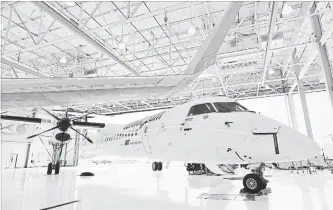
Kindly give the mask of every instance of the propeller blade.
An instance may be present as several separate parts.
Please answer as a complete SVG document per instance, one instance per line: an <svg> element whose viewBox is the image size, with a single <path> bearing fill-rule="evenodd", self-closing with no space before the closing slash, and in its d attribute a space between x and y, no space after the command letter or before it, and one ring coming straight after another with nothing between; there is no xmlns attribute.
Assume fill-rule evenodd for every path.
<svg viewBox="0 0 333 210"><path fill-rule="evenodd" d="M39 135L50 131L58 128L60 126L55 126L57 127L54 127L40 133L27 137L27 139L33 138Z"/></svg>
<svg viewBox="0 0 333 210"><path fill-rule="evenodd" d="M73 121L72 120L73 126L87 127L96 128L103 128L105 127L105 123L101 123L89 122Z"/></svg>
<svg viewBox="0 0 333 210"><path fill-rule="evenodd" d="M38 118L27 117L13 116L5 115L1 115L1 119L4 120L19 121L33 123L41 123L42 121L42 119Z"/></svg>
<svg viewBox="0 0 333 210"><path fill-rule="evenodd" d="M81 133L77 131L77 130L72 127L70 127L70 128L82 136L88 141L91 143L93 143L93 141L92 140Z"/></svg>
<svg viewBox="0 0 333 210"><path fill-rule="evenodd" d="M59 121L60 119L56 116L50 112L43 108L41 108L55 119Z"/></svg>

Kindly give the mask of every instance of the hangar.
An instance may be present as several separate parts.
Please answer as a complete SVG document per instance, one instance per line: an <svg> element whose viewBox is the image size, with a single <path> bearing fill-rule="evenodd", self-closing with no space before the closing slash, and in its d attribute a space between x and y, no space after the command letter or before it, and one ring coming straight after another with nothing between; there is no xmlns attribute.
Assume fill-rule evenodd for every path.
<svg viewBox="0 0 333 210"><path fill-rule="evenodd" d="M276 1L267 2L241 1L235 2L125 1L84 1L22 2L1 2L1 120L2 208L7 209L127 209L139 208L224 209L331 209L333 161L333 93L332 54L333 42L332 3L325 1L288 2Z"/></svg>

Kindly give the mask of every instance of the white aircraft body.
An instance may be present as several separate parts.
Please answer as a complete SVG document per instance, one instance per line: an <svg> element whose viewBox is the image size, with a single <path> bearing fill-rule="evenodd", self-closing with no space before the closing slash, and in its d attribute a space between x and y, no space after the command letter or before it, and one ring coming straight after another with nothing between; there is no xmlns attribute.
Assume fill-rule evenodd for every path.
<svg viewBox="0 0 333 210"><path fill-rule="evenodd" d="M262 115L249 110L235 101L222 97L213 97L194 100L187 103L133 122L123 126L108 126L97 134L93 144L83 147L83 157L106 156L120 156L126 159L150 159L154 161L152 166L153 170L162 170L162 162L169 161L179 161L191 163L204 163L213 173L221 173L220 164L255 164L297 161L320 157L320 147L314 140L299 132L283 124ZM252 173L245 176L243 180L244 187L251 192L257 193L267 187L267 182L261 174Z"/></svg>
<svg viewBox="0 0 333 210"><path fill-rule="evenodd" d="M232 100L220 97L214 97L195 100L140 120L131 123L123 126L118 125L107 127L99 132L92 145L87 145L84 149L84 154L90 157L97 155L118 155L127 158L146 158L158 161L183 161L197 163L232 164L239 164L269 162L287 162L308 159L320 155L320 148L314 140L285 125L254 112L248 110L238 103Z"/></svg>

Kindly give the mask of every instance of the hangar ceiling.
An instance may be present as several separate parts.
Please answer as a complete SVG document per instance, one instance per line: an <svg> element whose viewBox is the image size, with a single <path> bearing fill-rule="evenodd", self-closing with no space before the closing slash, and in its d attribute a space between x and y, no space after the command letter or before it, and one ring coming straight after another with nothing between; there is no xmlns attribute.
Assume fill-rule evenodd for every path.
<svg viewBox="0 0 333 210"><path fill-rule="evenodd" d="M19 87L20 78L53 77L51 78L80 77L130 76L139 75L146 76L182 74L189 62L210 32L218 19L228 6L230 2L106 2L1 2L1 77L16 80ZM168 99L162 98L150 98L144 101L116 101L88 106L83 104L70 107L77 111L89 111L99 113L110 113L133 110L170 106L183 103L192 98L208 95L223 95L238 99L279 95L298 91L293 86L296 80L295 69L299 68L303 73L303 80L306 91L320 91L325 89L325 85L321 61L317 49L318 45L325 45L331 64L333 55L332 23L333 13L331 2L244 2L221 47L215 64L209 68L192 84L183 91ZM323 34L319 41L315 36L311 21L312 16L318 16Z"/></svg>

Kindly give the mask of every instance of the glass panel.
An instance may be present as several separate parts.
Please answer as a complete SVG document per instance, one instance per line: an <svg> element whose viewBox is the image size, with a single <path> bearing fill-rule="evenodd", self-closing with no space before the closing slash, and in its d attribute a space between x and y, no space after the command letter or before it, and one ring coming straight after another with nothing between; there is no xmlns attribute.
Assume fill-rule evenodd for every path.
<svg viewBox="0 0 333 210"><path fill-rule="evenodd" d="M206 104L202 104L196 105L192 107L191 108L188 115L189 116L203 114L214 112L215 112L215 111L212 105L208 103Z"/></svg>
<svg viewBox="0 0 333 210"><path fill-rule="evenodd" d="M245 111L249 111L246 108L235 102L215 102L217 103L213 103L216 108L218 112L228 112Z"/></svg>

